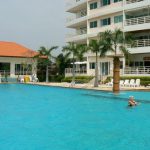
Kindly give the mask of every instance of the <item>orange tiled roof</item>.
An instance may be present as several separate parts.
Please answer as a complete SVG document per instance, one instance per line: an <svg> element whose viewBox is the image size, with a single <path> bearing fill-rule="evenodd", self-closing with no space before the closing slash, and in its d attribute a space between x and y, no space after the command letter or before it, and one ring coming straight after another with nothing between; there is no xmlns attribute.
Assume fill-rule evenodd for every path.
<svg viewBox="0 0 150 150"><path fill-rule="evenodd" d="M33 57L38 54L38 53L34 51L23 46L13 42L8 42L0 41L0 57L22 57L24 58L29 57Z"/></svg>

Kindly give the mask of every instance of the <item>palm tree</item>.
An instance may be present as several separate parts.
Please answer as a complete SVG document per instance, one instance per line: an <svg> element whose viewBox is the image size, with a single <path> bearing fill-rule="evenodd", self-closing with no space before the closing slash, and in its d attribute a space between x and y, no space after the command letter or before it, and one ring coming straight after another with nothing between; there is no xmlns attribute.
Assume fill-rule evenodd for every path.
<svg viewBox="0 0 150 150"><path fill-rule="evenodd" d="M123 32L119 29L115 29L114 31L108 30L103 33L101 33L101 36L102 38L105 42L105 47L103 49L102 54L103 56L110 51L112 51L114 54L110 57L113 57L113 62L114 66L113 71L113 83L114 81L113 88L113 92L119 92L120 88L119 81L120 83L120 57L126 56L125 57L129 55L129 51L127 49L125 45L127 44L131 44L131 45L133 44L133 40L132 36L128 34L128 35L125 36ZM121 52L122 54L119 53Z"/></svg>
<svg viewBox="0 0 150 150"><path fill-rule="evenodd" d="M104 42L105 42L102 38L100 35L98 40L91 40L89 44L89 50L94 53L95 53L96 58L95 61L95 76L94 87L98 87L98 59L99 55L101 58L103 55L103 51L101 50L105 49L106 45Z"/></svg>
<svg viewBox="0 0 150 150"><path fill-rule="evenodd" d="M39 48L41 49L37 50L39 51L39 56L44 56L48 59L44 59L44 65L46 65L46 81L48 84L49 80L49 66L51 63L53 56L52 55L52 51L57 49L58 47L59 46L54 46L48 49L43 46Z"/></svg>
<svg viewBox="0 0 150 150"><path fill-rule="evenodd" d="M65 52L69 52L69 53L72 57L73 70L72 71L72 83L74 86L75 82L75 59L82 59L83 57L83 55L86 51L86 45L76 44L72 42L73 43L68 43L68 45L63 47L63 51Z"/></svg>
<svg viewBox="0 0 150 150"><path fill-rule="evenodd" d="M83 61L84 59L84 55L88 50L88 49L87 45L83 44L79 44L81 45L78 45L78 50L76 54L76 58L80 61Z"/></svg>
<svg viewBox="0 0 150 150"><path fill-rule="evenodd" d="M65 74L65 67L66 69L69 64L70 64L70 60L69 57L70 53L67 53L65 54L62 53L60 54L56 57L56 65L58 70L58 74L64 76Z"/></svg>

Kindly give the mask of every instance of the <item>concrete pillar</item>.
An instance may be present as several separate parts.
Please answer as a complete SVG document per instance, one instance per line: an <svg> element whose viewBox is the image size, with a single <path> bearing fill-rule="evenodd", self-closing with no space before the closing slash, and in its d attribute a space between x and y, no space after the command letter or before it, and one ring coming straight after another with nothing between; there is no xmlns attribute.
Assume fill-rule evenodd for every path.
<svg viewBox="0 0 150 150"><path fill-rule="evenodd" d="M87 56L87 75L91 74L89 72L89 56Z"/></svg>
<svg viewBox="0 0 150 150"><path fill-rule="evenodd" d="M34 61L32 64L32 74L35 74L37 77L37 61Z"/></svg>
<svg viewBox="0 0 150 150"><path fill-rule="evenodd" d="M16 63L12 62L10 64L10 77L15 77L15 64Z"/></svg>

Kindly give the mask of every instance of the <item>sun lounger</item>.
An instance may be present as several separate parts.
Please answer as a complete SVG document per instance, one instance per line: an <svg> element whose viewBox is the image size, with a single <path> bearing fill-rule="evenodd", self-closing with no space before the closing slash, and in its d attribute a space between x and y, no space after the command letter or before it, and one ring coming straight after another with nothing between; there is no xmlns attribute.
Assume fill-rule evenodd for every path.
<svg viewBox="0 0 150 150"><path fill-rule="evenodd" d="M135 79L131 79L129 85L130 87L134 87L135 85Z"/></svg>
<svg viewBox="0 0 150 150"><path fill-rule="evenodd" d="M133 84L133 87L139 87L140 85L140 79L136 79L135 84Z"/></svg>
<svg viewBox="0 0 150 150"><path fill-rule="evenodd" d="M129 86L129 80L125 80L124 85L125 86Z"/></svg>
<svg viewBox="0 0 150 150"><path fill-rule="evenodd" d="M111 81L105 84L108 86L113 86L113 79L111 79Z"/></svg>
<svg viewBox="0 0 150 150"><path fill-rule="evenodd" d="M120 86L124 86L124 80L120 80Z"/></svg>

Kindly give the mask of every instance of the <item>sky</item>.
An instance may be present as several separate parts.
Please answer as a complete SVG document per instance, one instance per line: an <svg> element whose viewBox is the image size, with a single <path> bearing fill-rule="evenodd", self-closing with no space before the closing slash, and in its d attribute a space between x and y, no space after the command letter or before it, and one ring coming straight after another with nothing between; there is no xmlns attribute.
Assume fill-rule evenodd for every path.
<svg viewBox="0 0 150 150"><path fill-rule="evenodd" d="M65 25L65 0L0 0L0 41L9 41L18 43L34 50L38 50L40 46L44 46L48 48L52 46L60 46L60 47L65 45L65 36L66 32ZM59 48L59 52L60 50L62 48Z"/></svg>

